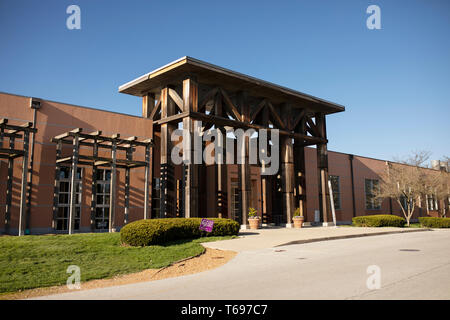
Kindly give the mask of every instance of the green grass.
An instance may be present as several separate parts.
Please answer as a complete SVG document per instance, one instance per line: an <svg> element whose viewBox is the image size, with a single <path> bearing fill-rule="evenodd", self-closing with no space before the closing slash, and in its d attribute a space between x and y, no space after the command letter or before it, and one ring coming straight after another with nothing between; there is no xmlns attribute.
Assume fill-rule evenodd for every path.
<svg viewBox="0 0 450 320"><path fill-rule="evenodd" d="M137 272L142 270L165 267L176 261L203 253L205 249L199 243L233 238L231 237L215 237L178 241L166 244L146 247L129 247L120 245L120 233L102 233L98 234L50 235L16 237L10 236L0 236L0 293L13 292L21 290L65 284L70 274L66 273L68 266L73 265L79 266L81 270L81 282L96 279L107 278L117 275Z"/></svg>
<svg viewBox="0 0 450 320"><path fill-rule="evenodd" d="M410 223L409 229L410 228L423 228L420 223ZM406 224L405 227L408 227Z"/></svg>

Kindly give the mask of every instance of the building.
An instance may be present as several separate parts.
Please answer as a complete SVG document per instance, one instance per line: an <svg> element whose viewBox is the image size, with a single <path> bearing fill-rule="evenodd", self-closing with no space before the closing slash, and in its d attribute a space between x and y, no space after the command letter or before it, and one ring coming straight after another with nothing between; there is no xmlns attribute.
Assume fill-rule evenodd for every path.
<svg viewBox="0 0 450 320"><path fill-rule="evenodd" d="M330 197L327 181L331 179L337 223L349 223L354 216L384 213L402 215L400 207L393 201L374 202L371 198L371 190L377 186L380 173L386 169L387 161L327 151L326 116L346 110L343 106L191 58L184 57L121 86L119 92L142 97L142 113L141 117L5 93L0 93L0 118L9 119L1 123L0 200L0 232L15 234L67 233L71 229L82 232L100 232L119 228L129 222L144 218L183 217L221 217L234 219L246 226L248 207L256 208L264 224L290 225L293 212L297 207L304 213L306 223L327 223L331 222ZM195 120L200 120L206 128L265 129L271 133L279 129L280 167L275 175L260 175L263 163L249 164L249 150L253 137L245 137L241 164L173 164L170 155L174 146L168 137L179 127L189 128L189 134L193 136ZM427 205L417 209L413 218L423 215L437 215L438 202L427 201ZM28 143L24 143L25 135L15 131L23 122L30 129ZM76 175L72 177L70 172L76 157ZM153 147L146 150L146 141L153 141ZM8 143L15 134L14 145Z"/></svg>

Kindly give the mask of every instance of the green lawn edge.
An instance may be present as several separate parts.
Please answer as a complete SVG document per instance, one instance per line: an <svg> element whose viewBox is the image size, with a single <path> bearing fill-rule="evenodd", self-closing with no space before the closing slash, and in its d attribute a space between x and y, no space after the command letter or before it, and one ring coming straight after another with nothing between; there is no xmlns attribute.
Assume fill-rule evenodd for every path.
<svg viewBox="0 0 450 320"><path fill-rule="evenodd" d="M222 237L207 237L176 241L165 244L145 247L133 247L121 245L119 233L85 233L70 235L34 235L18 237L12 236L0 236L0 295L30 289L62 285L66 283L71 274L67 272L67 268L72 265L80 266L81 282L97 279L103 279L141 271L147 269L157 269L168 266L177 261L199 255L206 250L200 243L234 238L234 236Z"/></svg>

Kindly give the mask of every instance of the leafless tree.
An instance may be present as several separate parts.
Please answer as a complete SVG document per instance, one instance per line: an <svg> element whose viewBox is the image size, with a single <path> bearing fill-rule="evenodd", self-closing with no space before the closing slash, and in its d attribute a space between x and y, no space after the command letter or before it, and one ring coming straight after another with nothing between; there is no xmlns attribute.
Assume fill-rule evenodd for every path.
<svg viewBox="0 0 450 320"><path fill-rule="evenodd" d="M441 217L446 217L448 209L450 196L450 175L447 165L444 170L440 170L433 173L428 176L427 184L428 194L434 195L438 203L442 203L438 211ZM440 161L448 163L449 159L448 157L444 157L444 159Z"/></svg>
<svg viewBox="0 0 450 320"><path fill-rule="evenodd" d="M395 160L399 163L390 163L385 172L381 174L380 188L374 192L377 199L391 198L398 202L409 227L411 218L420 198L426 200L426 195L434 195L437 201L441 201L448 202L450 185L450 174L445 171L438 171L428 170L428 163L430 156L430 152L426 151L414 151L409 156L404 159ZM446 205L441 206L440 215L445 216L447 211Z"/></svg>
<svg viewBox="0 0 450 320"><path fill-rule="evenodd" d="M389 164L386 170L381 176L380 188L375 191L375 197L379 199L388 198L392 198L399 204L405 218L408 226L410 225L410 221L416 207L418 199L424 194L426 194L426 185L427 178L425 168L430 156L430 152L426 151L414 151L409 156L404 159L396 159L397 163L389 163Z"/></svg>
<svg viewBox="0 0 450 320"><path fill-rule="evenodd" d="M417 150L416 151L412 151L410 155L404 158L395 158L394 156L394 161L400 163L418 167L428 168L429 166L429 160L431 155L431 151Z"/></svg>

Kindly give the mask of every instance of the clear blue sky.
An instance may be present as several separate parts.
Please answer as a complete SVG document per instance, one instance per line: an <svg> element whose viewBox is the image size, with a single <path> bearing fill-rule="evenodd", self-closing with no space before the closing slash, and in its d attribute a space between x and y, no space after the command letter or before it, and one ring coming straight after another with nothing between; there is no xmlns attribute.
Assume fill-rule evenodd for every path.
<svg viewBox="0 0 450 320"><path fill-rule="evenodd" d="M330 150L384 159L406 155L413 150L430 150L434 159L450 154L450 1L446 0L296 1L103 1L98 0L78 1L38 1L0 0L0 91L53 100L131 114L140 115L141 102L139 98L117 93L120 85L182 56L190 56L344 105L347 112L329 116L327 124ZM81 7L81 30L67 30L66 25L66 7L75 3ZM381 7L381 30L370 30L366 28L367 8L371 3Z"/></svg>

